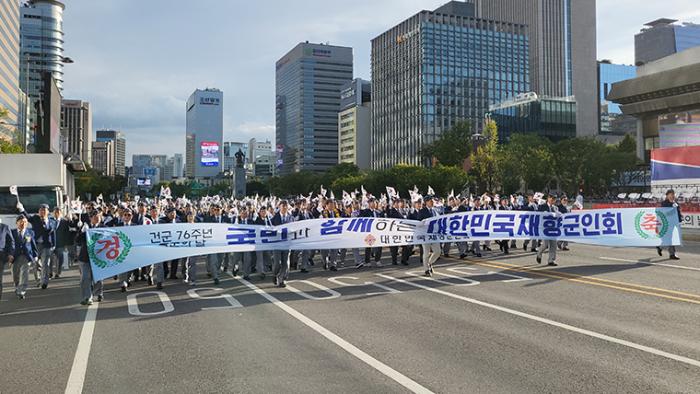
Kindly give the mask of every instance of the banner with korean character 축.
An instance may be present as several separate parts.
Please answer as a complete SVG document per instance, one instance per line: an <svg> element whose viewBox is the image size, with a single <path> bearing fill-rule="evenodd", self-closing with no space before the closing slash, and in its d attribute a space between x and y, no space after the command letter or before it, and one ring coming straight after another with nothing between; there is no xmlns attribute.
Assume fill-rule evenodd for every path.
<svg viewBox="0 0 700 394"><path fill-rule="evenodd" d="M208 254L264 250L342 249L395 246L443 242L457 242L514 239L555 239L578 243L623 247L645 247L681 245L680 223L675 208L626 208L619 209L583 210L565 214L542 212L504 211L485 210L442 215L420 221L384 218L342 218L305 220L277 226L263 226L220 223L186 223L88 229L88 250L93 270L93 280L100 280L147 265L175 259Z"/></svg>

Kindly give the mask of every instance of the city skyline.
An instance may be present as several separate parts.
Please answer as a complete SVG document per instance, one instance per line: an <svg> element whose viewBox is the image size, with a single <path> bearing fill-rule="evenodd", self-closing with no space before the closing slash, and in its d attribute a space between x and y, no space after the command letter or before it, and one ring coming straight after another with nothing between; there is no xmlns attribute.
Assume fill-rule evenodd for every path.
<svg viewBox="0 0 700 394"><path fill-rule="evenodd" d="M224 115L224 140L247 140L252 137L274 140L275 124L274 62L293 46L306 40L353 47L355 64L353 77L370 80L370 40L421 9L432 9L444 4L445 0L382 1L382 4L360 0L355 8L347 9L341 4L312 2L302 8L292 4L259 5L242 9L231 3L224 4L211 2L186 3L179 7L166 7L167 2L104 1L87 3L75 8L68 3L64 14L65 54L77 62L65 68L64 98L78 98L91 102L94 108L94 129L109 128L122 130L128 140L126 158L149 145L155 154L184 153L185 101L194 88L213 87L224 90L227 105ZM597 0L598 59L610 59L616 63L632 64L634 60L634 36L644 23L662 17L698 22L700 15L690 0L678 0L638 7L636 2ZM98 16L108 14L114 23L105 25ZM102 31L99 42L89 39L93 31ZM317 13L310 23L305 17L311 8ZM148 16L156 14L162 16L155 21ZM179 29L184 23L195 28ZM367 15L383 15L379 19ZM246 37L239 41L231 37Z"/></svg>

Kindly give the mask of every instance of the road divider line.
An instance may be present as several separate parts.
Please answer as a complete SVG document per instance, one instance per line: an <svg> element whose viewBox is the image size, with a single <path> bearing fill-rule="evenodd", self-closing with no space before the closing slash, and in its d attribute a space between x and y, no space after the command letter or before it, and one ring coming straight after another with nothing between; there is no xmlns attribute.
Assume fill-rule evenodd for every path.
<svg viewBox="0 0 700 394"><path fill-rule="evenodd" d="M240 278L235 278L240 282L255 292L263 297L268 301L299 321L315 331L344 350L393 380L412 392L417 393L432 393L430 390L392 368L371 356L345 340L276 298L272 295L259 288L247 280Z"/></svg>
<svg viewBox="0 0 700 394"><path fill-rule="evenodd" d="M609 257L599 257L599 259L603 260L634 263L640 264L660 266L674 268L689 270L696 271L700 271L700 268L696 267L691 267L671 264L651 262L638 260L625 259Z"/></svg>
<svg viewBox="0 0 700 394"><path fill-rule="evenodd" d="M655 348L585 329L527 313L463 296L402 279L383 274L375 274L378 276L390 280L432 292L480 306L492 309L538 322L602 340L631 348L700 368L700 361L683 356L671 353Z"/></svg>
<svg viewBox="0 0 700 394"><path fill-rule="evenodd" d="M88 307L71 369L65 391L66 394L78 394L82 393L86 374L96 319L99 303L94 303Z"/></svg>
<svg viewBox="0 0 700 394"><path fill-rule="evenodd" d="M482 260L468 260L469 263L487 267L526 273L530 273L534 275L566 280L581 283L616 289L624 291L642 294L691 303L700 304L700 295L689 293L635 284L604 279L588 276L577 275L559 272L548 269L535 269L496 261Z"/></svg>

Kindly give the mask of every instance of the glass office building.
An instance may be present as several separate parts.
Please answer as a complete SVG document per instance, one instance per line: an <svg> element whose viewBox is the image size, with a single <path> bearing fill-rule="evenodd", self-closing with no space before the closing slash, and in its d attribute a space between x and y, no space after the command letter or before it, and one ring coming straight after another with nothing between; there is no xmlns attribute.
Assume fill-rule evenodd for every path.
<svg viewBox="0 0 700 394"><path fill-rule="evenodd" d="M557 98L541 97L534 93L527 93L490 107L490 117L497 123L500 142L507 142L513 134L521 133L528 134L536 134L554 141L576 137L576 123L577 103L573 96Z"/></svg>
<svg viewBox="0 0 700 394"><path fill-rule="evenodd" d="M636 133L636 121L634 117L623 115L619 105L607 100L607 96L612 88L612 84L622 81L635 78L636 76L636 67L631 65L612 64L610 61L600 61L598 64L599 108L599 124L600 134L607 135L623 135L629 133Z"/></svg>
<svg viewBox="0 0 700 394"><path fill-rule="evenodd" d="M338 163L338 113L340 109L340 87L353 79L353 48L304 42L297 45L276 63L276 166L280 175L301 171L322 172Z"/></svg>
<svg viewBox="0 0 700 394"><path fill-rule="evenodd" d="M20 138L17 132L17 126L19 118L19 103L20 99L19 92L19 31L20 27L19 18L19 3L16 1L6 1L0 3L0 60L3 64L0 67L0 107L7 109L8 113L6 118L4 124L0 125L0 138L10 141L14 143L19 142Z"/></svg>
<svg viewBox="0 0 700 394"><path fill-rule="evenodd" d="M677 20L665 18L661 18L645 24L643 29L639 33L635 35L635 64L640 65L695 47L700 46L700 25L691 23L676 24Z"/></svg>
<svg viewBox="0 0 700 394"><path fill-rule="evenodd" d="M422 11L372 40L372 90L371 167L375 169L386 169L400 163L416 165L429 164L429 160L421 156L421 149L461 120L469 121L475 131L481 130L489 106L529 90L529 44L525 25L475 18L473 4L453 1L433 11Z"/></svg>

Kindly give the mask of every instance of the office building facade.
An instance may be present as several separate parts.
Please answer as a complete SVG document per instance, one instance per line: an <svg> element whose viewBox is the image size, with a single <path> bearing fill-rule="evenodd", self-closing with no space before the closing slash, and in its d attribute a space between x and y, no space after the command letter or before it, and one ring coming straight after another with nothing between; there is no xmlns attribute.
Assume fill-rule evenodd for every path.
<svg viewBox="0 0 700 394"><path fill-rule="evenodd" d="M223 171L223 93L220 89L208 88L203 90L197 89L189 96L186 105L186 150L185 155L187 177L196 179L213 178Z"/></svg>
<svg viewBox="0 0 700 394"><path fill-rule="evenodd" d="M115 155L114 160L114 174L117 176L126 177L126 140L123 133L120 131L108 129L104 129L102 130L97 130L95 141L102 142L112 141L114 144Z"/></svg>
<svg viewBox="0 0 700 394"><path fill-rule="evenodd" d="M612 88L612 84L622 81L635 78L636 76L636 66L628 65L614 64L608 61L599 61L598 66L599 108L600 136L623 136L629 133L636 133L636 121L633 117L622 114L620 105L607 100L607 96Z"/></svg>
<svg viewBox="0 0 700 394"><path fill-rule="evenodd" d="M248 141L248 159L251 176L257 177L262 179L266 179L275 175L275 160L276 156L270 140L262 141L253 138Z"/></svg>
<svg viewBox="0 0 700 394"><path fill-rule="evenodd" d="M545 97L540 97L536 93L530 92L505 101L490 107L490 118L495 121L498 127L499 142L508 142L513 134L533 134L550 139L555 142L564 139L576 137L576 102L573 96L557 98Z"/></svg>
<svg viewBox="0 0 700 394"><path fill-rule="evenodd" d="M66 61L64 54L63 12L65 7L62 2L54 0L30 0L20 8L21 18L21 45L20 84L30 97L35 100L39 99L43 87L42 80L42 72L50 72L55 80L58 88L62 91L64 61Z"/></svg>
<svg viewBox="0 0 700 394"><path fill-rule="evenodd" d="M17 143L22 139L17 130L20 119L19 71L20 63L20 41L19 36L20 24L19 1L5 1L0 3L0 59L3 59L0 63L0 107L7 109L7 115L0 126L0 138L13 143Z"/></svg>
<svg viewBox="0 0 700 394"><path fill-rule="evenodd" d="M460 121L468 120L476 131L481 130L489 106L529 90L529 48L526 25L475 18L473 4L460 2L451 2L433 11L422 11L372 40L371 165L372 169L386 169L400 163L415 165L430 165L430 159L422 156L421 149Z"/></svg>
<svg viewBox="0 0 700 394"><path fill-rule="evenodd" d="M305 42L299 44L276 62L276 133L277 171L282 175L303 170L321 172L337 164L338 146L338 125L337 118L340 102L338 91L343 84L352 80L353 70L353 48Z"/></svg>
<svg viewBox="0 0 700 394"><path fill-rule="evenodd" d="M117 174L115 173L116 165L115 163L116 159L116 143L112 140L105 140L101 141L94 141L92 144L92 168L101 174L106 176L113 177Z"/></svg>
<svg viewBox="0 0 700 394"><path fill-rule="evenodd" d="M64 99L61 103L61 133L66 144L66 151L72 155L79 158L84 162L88 164L92 162L91 152L93 139L92 120L92 113L90 107L90 103L80 100L70 100Z"/></svg>
<svg viewBox="0 0 700 394"><path fill-rule="evenodd" d="M475 4L477 17L526 24L530 44L529 61L531 90L541 96L556 97L575 96L577 104L577 132L579 136L595 136L598 131L598 109L597 88L592 81L596 81L596 0L467 0Z"/></svg>
<svg viewBox="0 0 700 394"><path fill-rule="evenodd" d="M635 35L635 64L639 66L694 47L700 46L700 25L691 23L687 23L677 24L675 19L661 18L645 24L643 29L639 33Z"/></svg>
<svg viewBox="0 0 700 394"><path fill-rule="evenodd" d="M338 163L348 163L356 165L361 169L368 169L370 164L371 98L371 82L360 79L356 79L344 85L340 89L341 111L338 115L339 140Z"/></svg>
<svg viewBox="0 0 700 394"><path fill-rule="evenodd" d="M132 165L130 174L133 178L150 179L150 185L155 185L163 181L169 181L170 179L166 174L167 159L166 155L136 154L132 156Z"/></svg>

